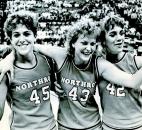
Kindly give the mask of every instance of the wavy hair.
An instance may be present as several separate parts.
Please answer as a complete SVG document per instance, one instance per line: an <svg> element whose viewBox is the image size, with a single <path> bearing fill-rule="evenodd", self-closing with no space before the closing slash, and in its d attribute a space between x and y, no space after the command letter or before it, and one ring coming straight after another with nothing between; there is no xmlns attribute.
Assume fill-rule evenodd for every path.
<svg viewBox="0 0 142 130"><path fill-rule="evenodd" d="M6 37L11 39L12 35L12 32L15 28L16 30L17 25L20 24L24 25L30 30L34 33L35 37L37 33L37 23L38 25L37 15L34 13L29 11L21 10L23 11L18 11L9 15L4 24L4 29L3 29L5 33Z"/></svg>
<svg viewBox="0 0 142 130"><path fill-rule="evenodd" d="M89 35L93 33L94 33L94 39L98 39L97 38L100 34L100 27L98 22L95 22L91 19L86 18L82 18L70 27L67 35L67 41L66 43L68 47L68 55L72 57L73 59L74 55L74 49L72 45L77 41L80 35L84 35L84 36L89 34Z"/></svg>
<svg viewBox="0 0 142 130"><path fill-rule="evenodd" d="M121 17L117 15L113 15L109 16L106 16L103 20L102 18L101 24L101 28L100 41L102 44L102 46L105 41L105 33L112 29L116 26L118 26L122 28L123 29L126 27L126 23L124 19L124 18Z"/></svg>

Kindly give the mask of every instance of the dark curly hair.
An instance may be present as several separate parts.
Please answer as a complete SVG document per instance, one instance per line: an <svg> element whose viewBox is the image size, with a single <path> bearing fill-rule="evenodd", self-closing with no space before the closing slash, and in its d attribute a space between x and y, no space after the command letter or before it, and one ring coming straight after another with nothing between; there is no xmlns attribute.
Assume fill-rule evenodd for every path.
<svg viewBox="0 0 142 130"><path fill-rule="evenodd" d="M3 29L5 33L6 37L11 39L12 35L12 32L17 26L19 24L25 25L27 28L33 32L36 37L37 31L37 26L38 22L36 14L32 12L28 11L21 10L23 11L18 11L9 15L4 24L4 29Z"/></svg>

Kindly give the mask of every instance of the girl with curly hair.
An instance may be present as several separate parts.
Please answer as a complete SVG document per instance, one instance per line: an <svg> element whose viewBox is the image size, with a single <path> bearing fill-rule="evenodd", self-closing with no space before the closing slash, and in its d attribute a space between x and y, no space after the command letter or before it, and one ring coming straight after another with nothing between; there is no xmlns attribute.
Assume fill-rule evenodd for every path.
<svg viewBox="0 0 142 130"><path fill-rule="evenodd" d="M36 41L37 23L36 16L32 12L26 11L19 11L12 14L8 16L7 20L5 21L4 28L6 35L9 39L11 43L11 46L15 52L14 55L15 56L13 68L14 68L14 78L10 80L9 74L5 75L0 84L0 119L2 118L4 111L5 100L7 99L9 105L12 111L11 119L10 130L57 130L56 123L52 110L50 99L50 91L52 82L51 77L54 76L51 72L51 67L49 63L49 58L42 55L34 52L34 44ZM9 59L9 61L11 60L13 59Z"/></svg>
<svg viewBox="0 0 142 130"><path fill-rule="evenodd" d="M96 91L96 86L98 82L98 75L103 78L113 83L124 86L136 89L140 89L140 85L142 82L141 73L142 75L142 68L136 73L132 75L120 70L115 66L101 57L97 57L96 52L97 39L100 34L100 28L99 23L92 21L94 20L84 18L78 21L69 28L67 36L66 47L64 48L54 46L42 45L35 45L35 50L48 56L53 58L57 64L57 81L64 93L59 96L60 100L58 114L58 129L61 130L102 130L100 114L99 111L98 106L94 98ZM2 66L2 62L0 62L0 66ZM5 61L7 59L4 59L3 62ZM4 70L5 73L4 67L2 67ZM12 66L11 64L8 66Z"/></svg>

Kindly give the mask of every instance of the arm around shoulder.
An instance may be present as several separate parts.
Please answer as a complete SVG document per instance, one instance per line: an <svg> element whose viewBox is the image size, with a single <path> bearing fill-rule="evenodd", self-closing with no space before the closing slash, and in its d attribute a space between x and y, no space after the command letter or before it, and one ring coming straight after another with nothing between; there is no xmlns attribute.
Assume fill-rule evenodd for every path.
<svg viewBox="0 0 142 130"><path fill-rule="evenodd" d="M60 68L63 63L68 52L68 48L66 47L63 48L61 47L56 46L46 45L35 44L34 46L34 50L38 52L43 54L44 55L48 56L52 58L56 61L58 68Z"/></svg>
<svg viewBox="0 0 142 130"><path fill-rule="evenodd" d="M34 46L34 50L41 53L54 59L56 59L57 57L60 58L58 57L64 53L67 53L67 49L68 48L64 47L65 48L56 46L48 45L35 44Z"/></svg>
<svg viewBox="0 0 142 130"><path fill-rule="evenodd" d="M111 63L102 58L100 58L99 57L98 62L99 75L105 79L106 80L112 83L127 87L136 89L140 89L140 87L142 83L142 69L141 69L134 74L130 74L119 69L114 65Z"/></svg>
<svg viewBox="0 0 142 130"><path fill-rule="evenodd" d="M0 77L0 82L1 82L3 78L6 73L6 72L10 71L11 78L15 77L13 76L14 74L13 69L13 65L15 58L15 54L14 53L16 52L13 51L3 59L0 61L0 74L1 72Z"/></svg>

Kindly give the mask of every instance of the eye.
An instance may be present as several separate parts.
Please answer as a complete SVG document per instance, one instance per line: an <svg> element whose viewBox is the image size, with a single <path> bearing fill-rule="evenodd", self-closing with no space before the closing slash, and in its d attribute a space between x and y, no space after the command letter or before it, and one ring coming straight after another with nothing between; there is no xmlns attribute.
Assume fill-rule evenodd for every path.
<svg viewBox="0 0 142 130"><path fill-rule="evenodd" d="M29 32L24 32L24 35L27 36L31 35L31 33Z"/></svg>
<svg viewBox="0 0 142 130"><path fill-rule="evenodd" d="M89 43L85 41L80 43L82 43L82 45L87 45Z"/></svg>
<svg viewBox="0 0 142 130"><path fill-rule="evenodd" d="M94 42L91 42L90 45L93 46L97 43Z"/></svg>
<svg viewBox="0 0 142 130"><path fill-rule="evenodd" d="M14 33L13 36L14 37L16 38L20 36L20 34L18 33Z"/></svg>
<svg viewBox="0 0 142 130"><path fill-rule="evenodd" d="M125 34L125 31L123 30L121 30L120 33L121 36Z"/></svg>
<svg viewBox="0 0 142 130"><path fill-rule="evenodd" d="M111 32L110 31L109 36L113 37L117 35L117 33L115 32Z"/></svg>

